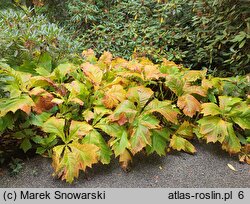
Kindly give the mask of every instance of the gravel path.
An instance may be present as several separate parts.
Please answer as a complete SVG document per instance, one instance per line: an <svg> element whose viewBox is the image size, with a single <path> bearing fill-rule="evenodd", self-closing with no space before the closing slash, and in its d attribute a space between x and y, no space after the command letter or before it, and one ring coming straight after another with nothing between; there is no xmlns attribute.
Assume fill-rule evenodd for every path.
<svg viewBox="0 0 250 204"><path fill-rule="evenodd" d="M240 164L236 157L231 157L216 145L212 144L201 144L195 143L198 152L194 155L178 152L173 153L165 157L161 157L154 155L147 157L139 155L134 158L132 169L129 173L124 172L119 166L118 161L113 159L110 165L96 165L88 171L88 178L82 173L79 178L71 185L52 177L53 171L51 167L51 160L46 158L36 157L29 159L24 162L24 167L18 175L11 177L6 169L3 168L0 172L1 174L0 187L8 187L12 188L23 187L29 188L36 187L41 188L56 187L54 188L76 187L80 188L85 187L91 188L130 187L153 187L176 188L180 187L185 188L209 188L213 187L220 188L250 188L250 165L244 164ZM233 171L226 165L229 163L234 166L237 171Z"/></svg>

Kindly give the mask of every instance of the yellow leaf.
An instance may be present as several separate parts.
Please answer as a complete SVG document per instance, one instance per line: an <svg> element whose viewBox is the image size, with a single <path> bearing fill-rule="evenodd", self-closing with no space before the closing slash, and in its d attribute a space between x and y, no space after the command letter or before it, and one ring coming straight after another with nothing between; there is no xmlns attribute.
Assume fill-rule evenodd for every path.
<svg viewBox="0 0 250 204"><path fill-rule="evenodd" d="M120 154L119 161L121 166L123 170L127 171L129 165L132 160L132 158L129 152L127 151L129 150L125 150L124 152Z"/></svg>
<svg viewBox="0 0 250 204"><path fill-rule="evenodd" d="M196 70L189 70L185 73L184 77L183 77L185 81L193 82L199 79L204 79L206 75L207 70L205 69L200 71Z"/></svg>
<svg viewBox="0 0 250 204"><path fill-rule="evenodd" d="M53 157L52 155L53 162L52 164L56 175L63 180L65 179L67 182L72 183L74 179L74 178L78 178L79 174L79 170L81 170L85 171L86 167L92 167L92 164L94 164L98 162L98 155L97 153L99 149L96 145L90 144L81 144L77 142L73 142L67 146L63 145L57 146L53 148Z"/></svg>
<svg viewBox="0 0 250 204"><path fill-rule="evenodd" d="M99 62L103 63L107 65L111 64L113 56L112 55L110 52L106 52L106 50L101 56L98 61Z"/></svg>
<svg viewBox="0 0 250 204"><path fill-rule="evenodd" d="M89 62L82 64L81 67L83 71L86 76L91 82L93 85L98 86L99 86L102 80L103 74L102 70L98 67L94 65L89 63Z"/></svg>
<svg viewBox="0 0 250 204"><path fill-rule="evenodd" d="M64 101L62 99L56 98L54 98L50 101L53 103L58 104L62 104Z"/></svg>
<svg viewBox="0 0 250 204"><path fill-rule="evenodd" d="M196 151L195 147L187 140L181 137L179 137L175 135L173 135L170 141L170 147L178 151L181 151L182 150L189 153L195 153Z"/></svg>

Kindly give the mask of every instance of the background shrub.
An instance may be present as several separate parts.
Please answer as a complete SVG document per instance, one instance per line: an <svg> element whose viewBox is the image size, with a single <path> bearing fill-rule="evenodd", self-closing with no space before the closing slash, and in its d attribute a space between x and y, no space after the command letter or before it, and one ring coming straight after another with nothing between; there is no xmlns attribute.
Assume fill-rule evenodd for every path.
<svg viewBox="0 0 250 204"><path fill-rule="evenodd" d="M172 0L168 1L160 0L110 0L106 1L100 0L93 0L83 1L79 0L67 1L63 1L59 4L56 0L48 2L46 11L51 19L60 21L60 23L66 25L69 31L73 33L73 38L81 41L83 45L82 49L93 48L100 55L104 50L108 50L118 56L122 56L128 59L135 52L145 55L158 62L163 56L178 63L182 63L186 66L196 69L200 69L205 66L216 75L233 75L237 73L241 74L248 73L250 69L249 61L250 57L249 53L250 49L250 27L249 2L242 0L210 0L204 1L200 0L196 1L192 0ZM57 7L55 5L60 6L60 9L52 10Z"/></svg>
<svg viewBox="0 0 250 204"><path fill-rule="evenodd" d="M34 58L38 58L44 54L44 53L48 53L54 60L56 62L68 57L72 53L76 52L76 48L75 44L64 30L57 25L49 22L47 18L43 15L33 15L31 10L27 9L23 10L18 9L16 10L9 8L10 9L0 10L0 57L6 59L10 65L19 65L30 61Z"/></svg>

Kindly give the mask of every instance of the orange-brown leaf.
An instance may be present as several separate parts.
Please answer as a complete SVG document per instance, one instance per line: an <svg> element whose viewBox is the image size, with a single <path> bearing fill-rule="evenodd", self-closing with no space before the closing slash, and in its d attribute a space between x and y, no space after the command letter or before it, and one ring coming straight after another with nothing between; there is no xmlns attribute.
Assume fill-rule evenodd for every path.
<svg viewBox="0 0 250 204"><path fill-rule="evenodd" d="M162 77L166 76L166 74L163 74L161 73L156 65L146 65L144 68L144 75L146 80L156 79L160 79L158 78Z"/></svg>
<svg viewBox="0 0 250 204"><path fill-rule="evenodd" d="M54 99L53 95L47 92L39 96L35 103L35 107L34 105L33 110L34 111L38 114L40 114L45 111L47 111L54 107L56 104L51 101Z"/></svg>
<svg viewBox="0 0 250 204"><path fill-rule="evenodd" d="M197 113L195 112L200 112L201 108L201 105L199 101L193 96L189 94L185 94L178 98L177 105L180 109L182 109L184 114L190 117L192 117Z"/></svg>
<svg viewBox="0 0 250 204"><path fill-rule="evenodd" d="M107 91L106 91L105 95L102 101L105 107L111 109L115 107L120 103L118 102L122 102L125 98L126 96L126 92L121 85L114 85Z"/></svg>

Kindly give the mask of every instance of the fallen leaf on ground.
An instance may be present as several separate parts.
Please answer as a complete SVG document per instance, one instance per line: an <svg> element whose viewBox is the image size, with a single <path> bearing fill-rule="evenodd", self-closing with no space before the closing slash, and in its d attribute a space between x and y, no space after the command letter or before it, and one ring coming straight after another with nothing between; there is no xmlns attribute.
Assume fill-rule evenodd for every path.
<svg viewBox="0 0 250 204"><path fill-rule="evenodd" d="M231 170L236 171L237 171L232 165L228 163L227 165Z"/></svg>

